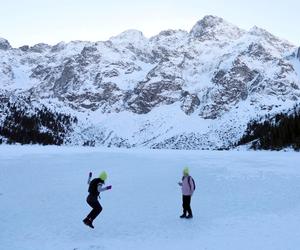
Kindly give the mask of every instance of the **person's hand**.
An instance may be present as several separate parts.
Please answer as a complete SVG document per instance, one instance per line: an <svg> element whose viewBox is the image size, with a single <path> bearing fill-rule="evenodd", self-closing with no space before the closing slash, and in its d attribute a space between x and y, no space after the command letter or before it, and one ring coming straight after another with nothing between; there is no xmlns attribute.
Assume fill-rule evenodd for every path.
<svg viewBox="0 0 300 250"><path fill-rule="evenodd" d="M107 190L109 190L113 187L111 185L109 186L107 186Z"/></svg>
<svg viewBox="0 0 300 250"><path fill-rule="evenodd" d="M182 183L180 182L177 183L179 184L177 185L182 186Z"/></svg>

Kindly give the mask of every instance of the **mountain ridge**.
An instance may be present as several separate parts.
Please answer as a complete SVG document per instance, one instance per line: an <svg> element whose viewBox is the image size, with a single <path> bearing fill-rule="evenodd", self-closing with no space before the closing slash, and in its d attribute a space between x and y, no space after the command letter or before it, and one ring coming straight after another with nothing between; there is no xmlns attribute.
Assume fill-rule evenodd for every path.
<svg viewBox="0 0 300 250"><path fill-rule="evenodd" d="M2 103L5 107L5 100L26 99L30 105L44 105L54 112L67 113L78 118L78 122L67 140L69 143L82 145L88 141L95 145L135 147L134 146L169 148L209 148L228 147L239 140L246 128L248 122L257 116L263 116L268 112L277 113L293 107L300 99L300 68L299 49L285 40L280 39L265 30L255 27L246 32L216 16L206 16L195 24L189 32L181 30L166 30L148 39L138 30L128 30L104 42L73 41L69 43L59 43L53 46L41 43L30 47L12 48L7 40L0 39L0 78ZM123 130L119 124L132 124ZM0 116L4 120L9 115L2 112Z"/></svg>

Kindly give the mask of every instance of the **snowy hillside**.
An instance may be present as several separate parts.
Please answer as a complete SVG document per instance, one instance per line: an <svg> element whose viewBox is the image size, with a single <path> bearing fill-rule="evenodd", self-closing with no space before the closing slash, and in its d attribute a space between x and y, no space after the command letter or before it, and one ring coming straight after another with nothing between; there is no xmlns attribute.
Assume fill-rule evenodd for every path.
<svg viewBox="0 0 300 250"><path fill-rule="evenodd" d="M127 249L125 250L155 249L175 250L184 249L213 250L249 250L258 249L271 250L299 250L300 238L299 226L300 222L300 183L299 166L294 164L299 161L299 154L294 152L178 151L109 150L96 148L15 146L0 146L0 214L0 235L1 249L10 250L51 250L55 249L64 250ZM90 229L83 224L82 220L90 210L85 201L87 193L87 177L89 170L98 175L102 170L106 170L108 174L107 184L112 184L112 189L102 194L101 203L104 210L94 222L95 229ZM181 209L181 192L177 183L181 178L182 168L188 164L190 171L196 182L196 190L192 199L192 207L194 215L193 220L180 219Z"/></svg>
<svg viewBox="0 0 300 250"><path fill-rule="evenodd" d="M207 16L193 26L190 32L179 30L166 30L151 38L147 38L138 30L128 30L103 42L91 42L75 41L68 43L60 43L54 46L42 44L12 48L7 40L0 39L0 124L13 122L5 120L12 112L7 103L16 103L22 111L23 103L32 110L43 105L54 113L76 117L78 122L63 137L64 143L82 145L99 145L125 147L175 148L194 149L227 147L238 141L244 133L247 124L251 119L269 114L275 114L293 107L295 103L299 103L300 91L300 50L295 46L274 36L263 29L255 27L248 31L243 30L219 17ZM5 142L12 138L6 138L0 128L0 139ZM39 126L34 127L40 131Z"/></svg>

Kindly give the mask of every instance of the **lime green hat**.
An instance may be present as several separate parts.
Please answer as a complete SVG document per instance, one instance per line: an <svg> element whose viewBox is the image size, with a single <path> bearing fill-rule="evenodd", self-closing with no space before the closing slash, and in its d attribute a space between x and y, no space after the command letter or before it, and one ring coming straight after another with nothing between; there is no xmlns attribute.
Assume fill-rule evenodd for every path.
<svg viewBox="0 0 300 250"><path fill-rule="evenodd" d="M190 175L189 174L189 168L187 167L185 167L183 171L183 174L186 176Z"/></svg>
<svg viewBox="0 0 300 250"><path fill-rule="evenodd" d="M103 181L105 181L107 178L107 174L104 170L99 176L99 178Z"/></svg>

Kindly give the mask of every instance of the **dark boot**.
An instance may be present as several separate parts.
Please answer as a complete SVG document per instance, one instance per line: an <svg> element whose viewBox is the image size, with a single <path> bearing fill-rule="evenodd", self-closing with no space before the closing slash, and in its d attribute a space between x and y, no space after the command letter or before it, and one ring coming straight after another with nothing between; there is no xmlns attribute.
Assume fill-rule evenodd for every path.
<svg viewBox="0 0 300 250"><path fill-rule="evenodd" d="M84 224L92 228L94 228L94 227L91 220L89 218L85 218L83 221Z"/></svg>
<svg viewBox="0 0 300 250"><path fill-rule="evenodd" d="M186 214L183 214L179 217L182 218L186 218Z"/></svg>
<svg viewBox="0 0 300 250"><path fill-rule="evenodd" d="M87 225L89 224L89 218L85 218L83 221L84 224Z"/></svg>
<svg viewBox="0 0 300 250"><path fill-rule="evenodd" d="M188 214L190 215L186 216L186 219L190 219L194 217L193 216L192 214Z"/></svg>
<svg viewBox="0 0 300 250"><path fill-rule="evenodd" d="M91 220L90 221L88 225L90 227L94 229L94 227Z"/></svg>

